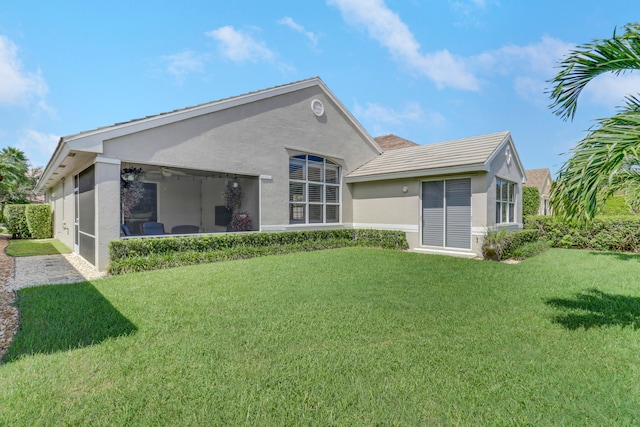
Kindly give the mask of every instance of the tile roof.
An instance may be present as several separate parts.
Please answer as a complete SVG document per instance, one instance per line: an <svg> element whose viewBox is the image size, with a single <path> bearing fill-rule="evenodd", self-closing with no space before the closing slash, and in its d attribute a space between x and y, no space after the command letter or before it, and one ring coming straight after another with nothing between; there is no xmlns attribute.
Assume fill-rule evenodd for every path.
<svg viewBox="0 0 640 427"><path fill-rule="evenodd" d="M511 134L507 131L425 145L410 146L405 148L386 151L380 155L347 175L347 179L351 181L357 181L361 178L378 176L380 180L384 178L427 175L437 173L450 173L463 171L484 170L486 164L496 150Z"/></svg>
<svg viewBox="0 0 640 427"><path fill-rule="evenodd" d="M547 177L550 177L550 170L547 168L543 168L539 169L531 169L525 171L527 180L526 186L536 187L542 192L546 184Z"/></svg>
<svg viewBox="0 0 640 427"><path fill-rule="evenodd" d="M389 135L379 136L374 138L377 144L385 151L393 150L415 146L418 146L419 144L397 136L392 134L387 134Z"/></svg>

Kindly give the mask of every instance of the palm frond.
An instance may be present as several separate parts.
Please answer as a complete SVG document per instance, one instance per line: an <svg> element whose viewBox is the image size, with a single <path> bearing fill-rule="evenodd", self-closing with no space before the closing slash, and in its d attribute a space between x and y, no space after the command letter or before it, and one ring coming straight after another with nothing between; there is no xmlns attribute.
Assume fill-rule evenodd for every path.
<svg viewBox="0 0 640 427"><path fill-rule="evenodd" d="M552 192L551 202L556 212L568 219L576 219L580 221L590 221L596 215L604 191L613 192L615 182L626 169L630 173L635 173L632 163L640 157L640 111L625 109L612 117L598 120L599 125L593 130L571 150L572 156L561 168Z"/></svg>
<svg viewBox="0 0 640 427"><path fill-rule="evenodd" d="M596 77L604 73L611 72L618 74L633 70L640 70L640 23L634 23L624 26L625 32L619 36L615 33L611 39L597 39L589 43L579 46L568 55L559 65L560 70L556 76L549 81L553 86L550 95L552 102L550 106L554 113L565 120L573 118L576 111L578 98L586 85Z"/></svg>

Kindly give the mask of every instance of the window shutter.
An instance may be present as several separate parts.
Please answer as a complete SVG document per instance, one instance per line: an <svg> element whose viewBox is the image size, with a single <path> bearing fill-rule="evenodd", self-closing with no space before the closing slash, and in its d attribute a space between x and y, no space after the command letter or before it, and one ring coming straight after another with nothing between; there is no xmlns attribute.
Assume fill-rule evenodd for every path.
<svg viewBox="0 0 640 427"><path fill-rule="evenodd" d="M471 179L462 179L446 180L446 247L470 249L471 239Z"/></svg>
<svg viewBox="0 0 640 427"><path fill-rule="evenodd" d="M423 183L422 190L423 220L423 245L430 246L444 246L444 208L443 204L444 194L444 181L429 181Z"/></svg>

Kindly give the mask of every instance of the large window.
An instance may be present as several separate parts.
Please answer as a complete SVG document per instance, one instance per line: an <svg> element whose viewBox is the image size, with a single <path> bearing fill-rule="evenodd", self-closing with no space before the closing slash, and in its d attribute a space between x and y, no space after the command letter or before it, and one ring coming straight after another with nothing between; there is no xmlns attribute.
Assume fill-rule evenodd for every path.
<svg viewBox="0 0 640 427"><path fill-rule="evenodd" d="M508 181L497 178L496 181L496 224L505 223L516 223L515 212L515 198L516 184Z"/></svg>
<svg viewBox="0 0 640 427"><path fill-rule="evenodd" d="M289 188L290 192L289 203L289 224L334 223L339 222L340 200L340 170L338 165L324 158L311 155L299 155L290 157L289 168Z"/></svg>

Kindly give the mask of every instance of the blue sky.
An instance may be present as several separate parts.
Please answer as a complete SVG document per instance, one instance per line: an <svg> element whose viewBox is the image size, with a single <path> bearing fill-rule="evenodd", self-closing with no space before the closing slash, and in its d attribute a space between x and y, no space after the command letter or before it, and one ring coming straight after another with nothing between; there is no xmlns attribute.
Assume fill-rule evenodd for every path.
<svg viewBox="0 0 640 427"><path fill-rule="evenodd" d="M595 119L612 115L628 93L640 92L640 74L604 75L594 80L581 97L575 121L565 122L551 113L545 93L556 64L574 45L612 36L613 29L640 18L640 4L637 0L579 1L483 0L397 1L391 0L245 1L113 1L105 2L8 1L0 3L0 147L15 146L23 150L35 166L45 166L60 136L271 87L319 75L373 137L390 133L424 144L510 129L525 169L548 167L555 173L565 158L564 154L582 138Z"/></svg>

